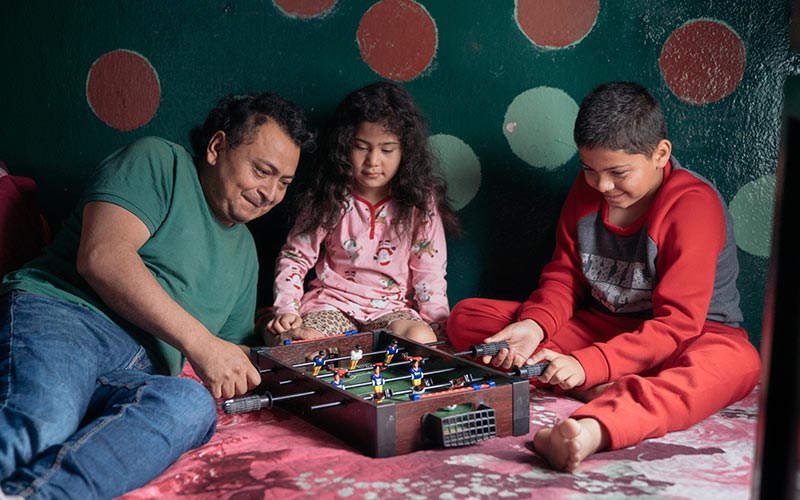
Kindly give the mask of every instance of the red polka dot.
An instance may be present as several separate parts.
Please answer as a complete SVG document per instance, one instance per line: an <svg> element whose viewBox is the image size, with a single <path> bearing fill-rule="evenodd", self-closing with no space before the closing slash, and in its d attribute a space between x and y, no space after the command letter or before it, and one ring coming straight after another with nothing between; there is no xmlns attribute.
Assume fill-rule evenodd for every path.
<svg viewBox="0 0 800 500"><path fill-rule="evenodd" d="M319 16L325 13L336 4L336 0L273 0L276 6L287 15L292 17L307 18L311 18Z"/></svg>
<svg viewBox="0 0 800 500"><path fill-rule="evenodd" d="M123 131L127 131L146 125L154 115L160 100L160 87L156 71L143 56L127 50L116 50L107 53L96 60L90 69L86 85L87 99L92 110L98 118L113 128Z"/></svg>
<svg viewBox="0 0 800 500"><path fill-rule="evenodd" d="M690 104L701 105L720 100L734 91L742 79L746 63L745 49L738 35L728 27L717 21L700 20L686 23L671 34L664 45L659 61L661 72L668 87L680 99Z"/></svg>
<svg viewBox="0 0 800 500"><path fill-rule="evenodd" d="M575 44L588 34L595 22L599 11L599 0L517 0L516 11L517 22L522 30L533 43L542 47L562 48Z"/></svg>
<svg viewBox="0 0 800 500"><path fill-rule="evenodd" d="M435 23L426 10L419 4L410 0L382 0L370 8L361 19L358 30L357 37L363 59L373 70L385 78L394 80L407 81L416 77L429 66L435 54L437 45L437 35Z"/></svg>

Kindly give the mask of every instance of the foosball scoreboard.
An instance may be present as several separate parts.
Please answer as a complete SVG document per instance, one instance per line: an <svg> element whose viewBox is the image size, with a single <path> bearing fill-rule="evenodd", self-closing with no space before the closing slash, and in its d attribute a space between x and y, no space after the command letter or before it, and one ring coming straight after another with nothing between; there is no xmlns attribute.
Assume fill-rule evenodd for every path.
<svg viewBox="0 0 800 500"><path fill-rule="evenodd" d="M373 457L388 457L428 448L464 446L496 436L525 435L530 429L529 377L541 373L542 366L527 367L521 372L517 369L511 374L497 371L474 361L482 355L492 355L505 345L485 344L471 347L469 352L454 353L394 336L386 329L372 332L352 333L277 346L252 348L251 359L262 375L262 383L251 395L225 401L222 409L227 413L239 413L281 407L345 441L363 453Z"/></svg>

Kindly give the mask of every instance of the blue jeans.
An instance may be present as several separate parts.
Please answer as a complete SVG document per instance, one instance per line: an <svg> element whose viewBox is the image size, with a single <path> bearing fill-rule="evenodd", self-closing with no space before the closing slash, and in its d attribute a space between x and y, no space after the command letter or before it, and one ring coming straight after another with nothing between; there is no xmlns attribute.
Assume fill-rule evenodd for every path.
<svg viewBox="0 0 800 500"><path fill-rule="evenodd" d="M215 431L217 414L214 400L202 385L189 379L157 375L143 348L115 324L85 307L26 292L12 292L0 297L0 484L4 492L34 499L103 499L115 497L145 484L163 471L183 453L208 441Z"/></svg>

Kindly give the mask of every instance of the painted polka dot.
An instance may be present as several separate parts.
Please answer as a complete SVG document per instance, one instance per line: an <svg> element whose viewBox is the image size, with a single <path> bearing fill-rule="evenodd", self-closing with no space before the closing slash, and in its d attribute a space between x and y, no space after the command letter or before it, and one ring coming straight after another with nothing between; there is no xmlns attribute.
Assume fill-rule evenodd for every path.
<svg viewBox="0 0 800 500"><path fill-rule="evenodd" d="M361 19L357 33L357 39L362 58L374 71L383 77L391 80L406 81L414 79L429 66L436 52L438 35L434 21L423 6L412 0L381 0L371 7Z"/></svg>
<svg viewBox="0 0 800 500"><path fill-rule="evenodd" d="M663 47L659 60L660 69L666 84L675 95L684 102L695 105L703 105L720 100L733 92L742 79L746 63L746 54L741 38L728 26L716 20L695 20L686 23L674 31L668 38Z"/></svg>
<svg viewBox="0 0 800 500"><path fill-rule="evenodd" d="M536 45L543 48L564 48L578 43L590 32L596 21L599 10L599 0L515 0L515 17L521 31Z"/></svg>
<svg viewBox="0 0 800 500"><path fill-rule="evenodd" d="M322 17L330 12L331 8L336 4L336 0L273 0L273 2L282 12L288 16L297 18L306 19L317 17Z"/></svg>
<svg viewBox="0 0 800 500"><path fill-rule="evenodd" d="M123 131L133 130L148 123L154 115L160 102L160 85L156 71L145 57L132 51L121 49L104 54L93 63L89 71L86 86L87 101L95 115L110 127Z"/></svg>
<svg viewBox="0 0 800 500"><path fill-rule="evenodd" d="M576 152L573 136L574 122L578 112L578 105L570 96L560 89L543 86L527 90L516 97L507 109L503 126L503 132L513 152L522 160L533 166L553 169L566 163Z"/></svg>
<svg viewBox="0 0 800 500"><path fill-rule="evenodd" d="M738 191L729 204L729 209L734 220L734 232L738 247L747 252L757 256L768 257L771 252L771 243L774 197L776 186L775 175L767 175L745 185Z"/></svg>
<svg viewBox="0 0 800 500"><path fill-rule="evenodd" d="M448 194L456 210L460 210L473 200L481 184L481 168L479 160L470 146L457 137L445 134L437 134L429 138L433 150L437 155L445 174L448 185Z"/></svg>

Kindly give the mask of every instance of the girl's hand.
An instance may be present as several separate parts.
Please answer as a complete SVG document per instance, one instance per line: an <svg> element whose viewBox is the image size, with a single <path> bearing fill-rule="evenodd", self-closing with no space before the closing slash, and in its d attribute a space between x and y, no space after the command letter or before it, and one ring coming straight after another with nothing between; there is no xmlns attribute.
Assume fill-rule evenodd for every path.
<svg viewBox="0 0 800 500"><path fill-rule="evenodd" d="M300 316L292 313L285 313L277 315L266 324L266 332L271 333L274 335L278 335L298 327L302 326L302 320Z"/></svg>
<svg viewBox="0 0 800 500"><path fill-rule="evenodd" d="M540 381L554 385L566 390L572 389L584 384L586 380L585 372L582 366L574 356L564 355L548 349L542 349L531 357L529 363L533 364L543 361L550 361L549 365L542 374L538 377Z"/></svg>
<svg viewBox="0 0 800 500"><path fill-rule="evenodd" d="M302 340L309 340L326 337L325 335L317 330L311 328L299 327L280 333L280 342Z"/></svg>
<svg viewBox="0 0 800 500"><path fill-rule="evenodd" d="M483 356L483 362L498 368L509 370L514 366L522 366L538 346L545 336L541 326L529 318L509 325L494 335L484 340L485 343L497 342L505 340L509 345L508 349L501 349L494 357Z"/></svg>

